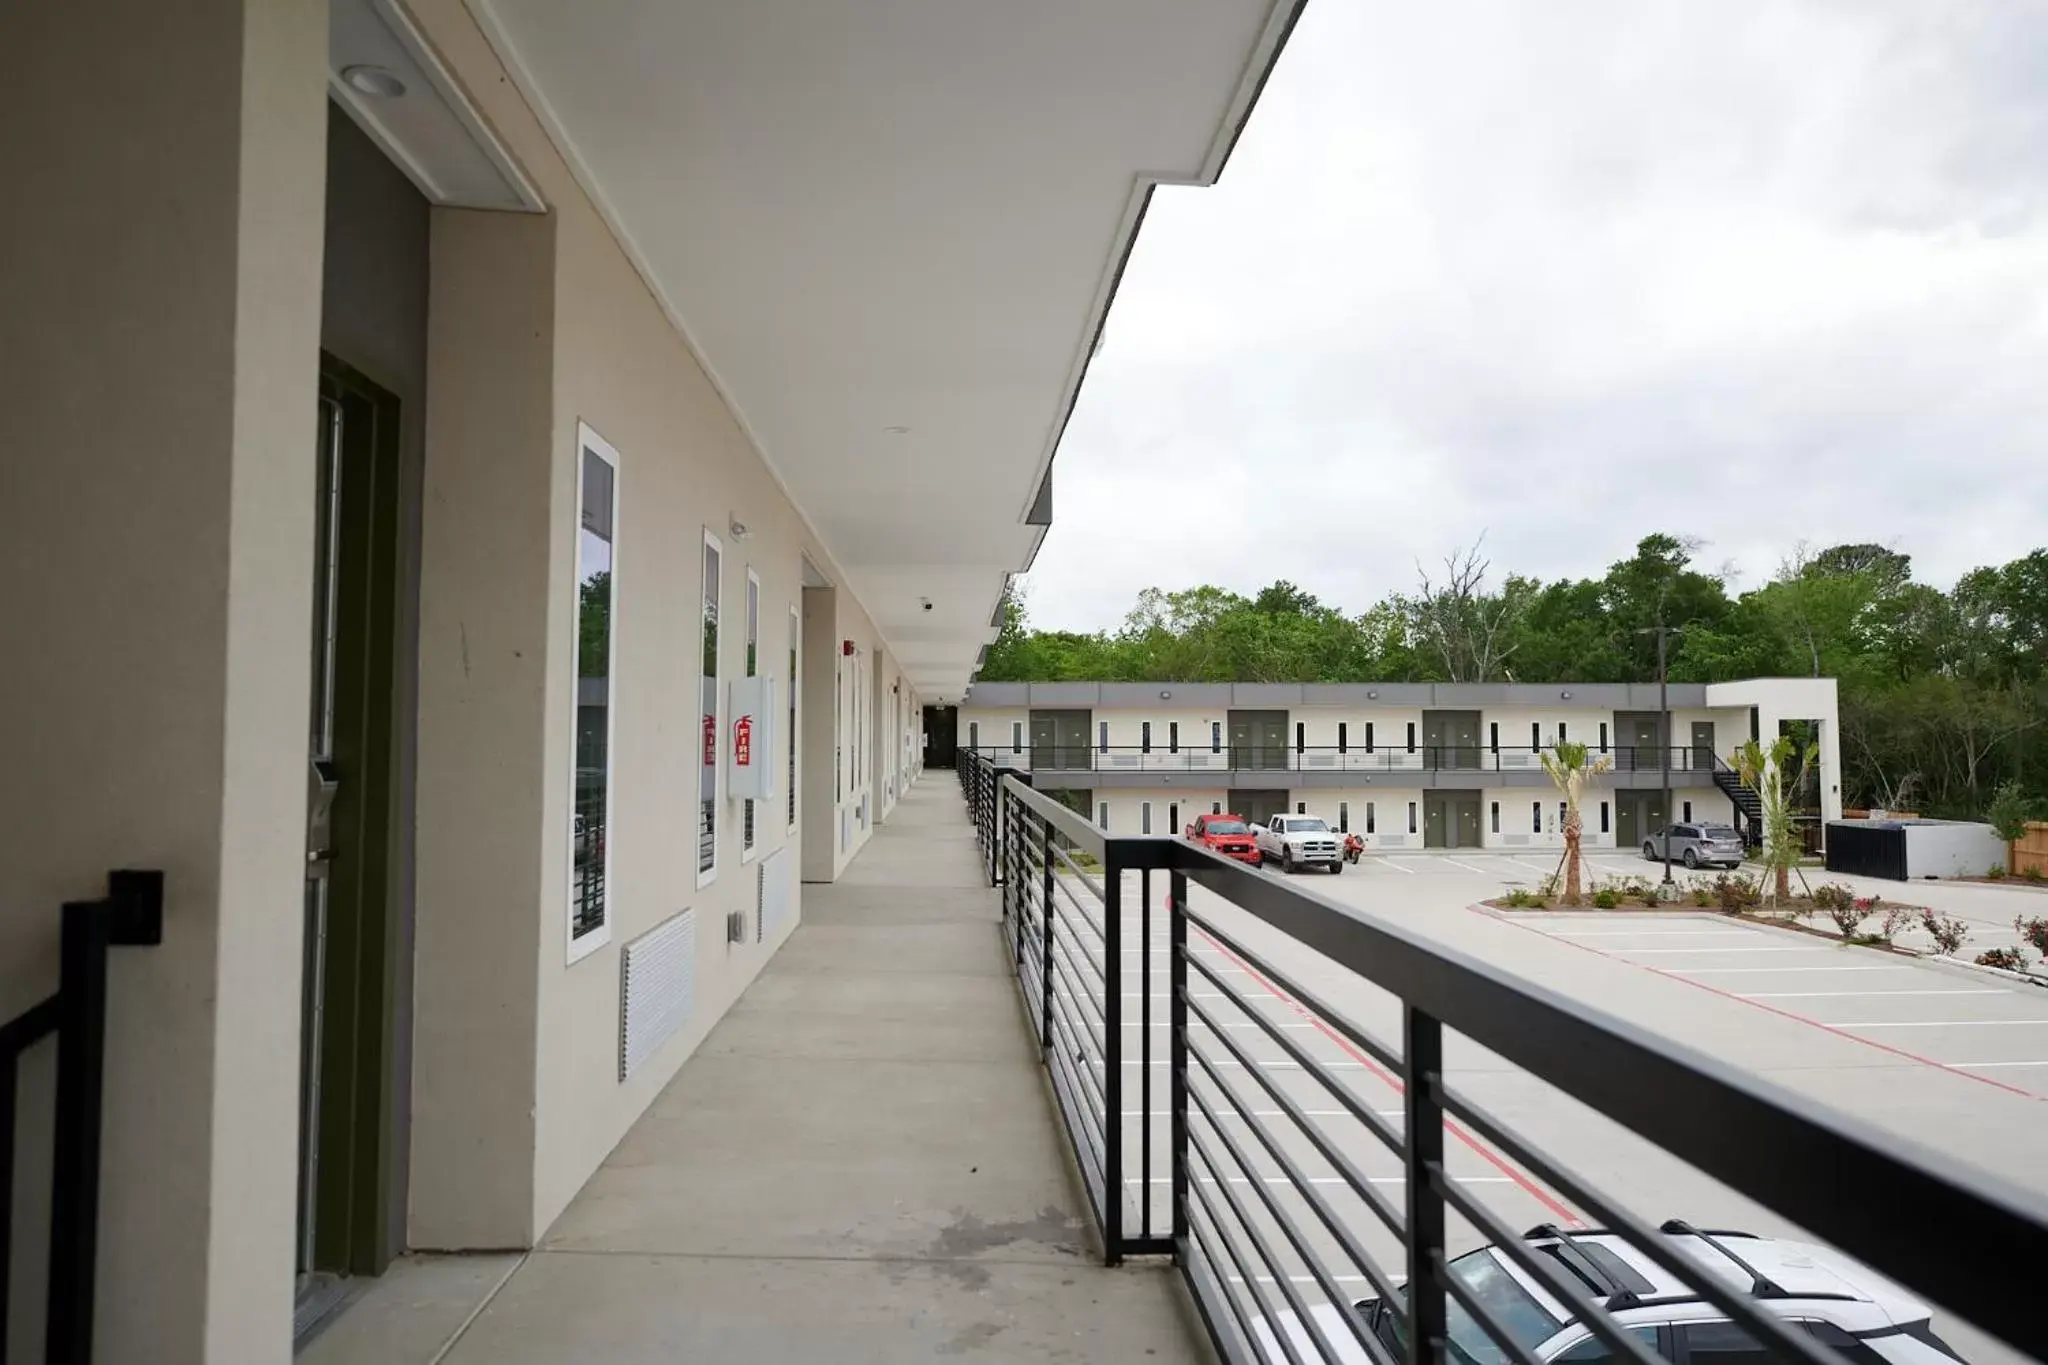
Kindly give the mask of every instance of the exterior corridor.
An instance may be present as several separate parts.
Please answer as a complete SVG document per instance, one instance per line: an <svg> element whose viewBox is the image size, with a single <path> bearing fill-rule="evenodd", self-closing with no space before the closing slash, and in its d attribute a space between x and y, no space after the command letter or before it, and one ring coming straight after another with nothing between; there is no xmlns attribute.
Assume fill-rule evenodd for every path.
<svg viewBox="0 0 2048 1365"><path fill-rule="evenodd" d="M1132 1361L1204 1360L1165 1268L1103 1269L1096 1256L999 942L996 895L980 883L971 829L950 773L921 780L836 885L804 887L802 925L529 1256L403 1261L302 1353L306 1365L532 1365L556 1361L691 1362Z"/></svg>

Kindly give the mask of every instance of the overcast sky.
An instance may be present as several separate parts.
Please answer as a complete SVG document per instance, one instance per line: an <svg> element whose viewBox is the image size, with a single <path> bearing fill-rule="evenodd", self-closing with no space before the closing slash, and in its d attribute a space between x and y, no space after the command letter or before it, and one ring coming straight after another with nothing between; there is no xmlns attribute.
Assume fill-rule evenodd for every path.
<svg viewBox="0 0 2048 1365"><path fill-rule="evenodd" d="M1911 554L1920 577L1947 585L1959 572L2048 542L2048 3L2026 0L1312 0L1219 186L1157 193L1056 467L1056 520L1026 585L1035 625L1088 629L1114 625L1141 588L1215 583L1247 592L1283 576L1355 612L1483 530L1496 571L1594 576L1655 529L1701 538L1708 567L1731 561L1754 587L1797 541L1876 540Z"/></svg>

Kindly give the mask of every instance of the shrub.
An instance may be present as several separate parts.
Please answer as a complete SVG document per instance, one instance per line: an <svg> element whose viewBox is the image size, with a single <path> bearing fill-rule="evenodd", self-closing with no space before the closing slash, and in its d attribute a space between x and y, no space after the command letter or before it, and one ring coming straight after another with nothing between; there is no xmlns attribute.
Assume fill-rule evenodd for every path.
<svg viewBox="0 0 2048 1365"><path fill-rule="evenodd" d="M1879 943L1890 946L1898 934L1910 924L1916 908L1896 903L1884 905L1878 927L1869 937Z"/></svg>
<svg viewBox="0 0 2048 1365"><path fill-rule="evenodd" d="M1815 909L1830 913L1838 909L1846 909L1852 907L1856 899L1853 889L1844 884L1832 883L1814 887L1811 892L1811 899Z"/></svg>
<svg viewBox="0 0 2048 1365"><path fill-rule="evenodd" d="M1952 916L1939 916L1931 909L1923 909L1921 913L1922 926L1934 940L1938 953L1945 956L1954 956L1968 937L1968 929L1964 921Z"/></svg>
<svg viewBox="0 0 2048 1365"><path fill-rule="evenodd" d="M1701 908L1709 908L1713 903L1713 892L1707 885L1695 884L1690 890L1692 904Z"/></svg>
<svg viewBox="0 0 2048 1365"><path fill-rule="evenodd" d="M2048 918L2015 918L2014 927L2022 941L2032 946L2036 952L2048 958Z"/></svg>
<svg viewBox="0 0 2048 1365"><path fill-rule="evenodd" d="M1994 863L1987 869L1986 878L1994 881L2003 880L2008 874L2003 864Z"/></svg>
<svg viewBox="0 0 2048 1365"><path fill-rule="evenodd" d="M1844 940L1854 938L1862 924L1877 907L1877 898L1856 898L1851 894L1844 896L1830 894L1824 901L1820 893L1823 889L1831 892L1846 891L1846 888L1828 887L1815 889L1814 902L1837 927Z"/></svg>
<svg viewBox="0 0 2048 1365"><path fill-rule="evenodd" d="M2048 874L2044 874L2042 868L2030 866L2022 870L2020 875L2022 879L2032 885L2040 885L2048 881Z"/></svg>
<svg viewBox="0 0 2048 1365"><path fill-rule="evenodd" d="M2028 824L2035 812L2034 803L2017 780L2003 783L1993 795L1985 810L1985 818L2002 841L2010 845L2026 836Z"/></svg>
<svg viewBox="0 0 2048 1365"><path fill-rule="evenodd" d="M2026 968L2026 959L2019 949L2001 947L1987 950L1977 955L1975 962L1980 965L2016 972L2024 972Z"/></svg>
<svg viewBox="0 0 2048 1365"><path fill-rule="evenodd" d="M1723 872L1714 878L1710 886L1715 904L1725 913L1736 914L1756 907L1761 901L1760 886L1756 879L1744 874Z"/></svg>
<svg viewBox="0 0 2048 1365"><path fill-rule="evenodd" d="M1520 888L1510 889L1501 899L1503 907L1520 909L1531 908L1544 908L1545 902L1543 898L1528 890Z"/></svg>
<svg viewBox="0 0 2048 1365"><path fill-rule="evenodd" d="M1592 896L1592 903L1597 908L1610 910L1616 908L1620 902L1616 893L1610 888L1603 886L1595 891Z"/></svg>
<svg viewBox="0 0 2048 1365"><path fill-rule="evenodd" d="M1537 894L1547 899L1555 898L1561 894L1562 888L1562 878L1555 872L1544 877L1538 886Z"/></svg>

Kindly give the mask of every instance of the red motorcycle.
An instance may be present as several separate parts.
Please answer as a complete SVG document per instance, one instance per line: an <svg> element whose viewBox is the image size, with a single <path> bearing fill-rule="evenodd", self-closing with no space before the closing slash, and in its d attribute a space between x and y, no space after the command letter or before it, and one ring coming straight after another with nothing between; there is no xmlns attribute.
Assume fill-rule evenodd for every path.
<svg viewBox="0 0 2048 1365"><path fill-rule="evenodd" d="M1350 863L1355 864L1359 862L1365 847L1362 836L1354 833L1346 835L1343 848L1343 858Z"/></svg>

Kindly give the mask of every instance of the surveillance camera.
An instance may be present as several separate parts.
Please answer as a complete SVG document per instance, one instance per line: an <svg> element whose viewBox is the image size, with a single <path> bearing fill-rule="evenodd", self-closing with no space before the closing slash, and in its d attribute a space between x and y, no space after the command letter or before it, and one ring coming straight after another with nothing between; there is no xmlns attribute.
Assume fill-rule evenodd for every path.
<svg viewBox="0 0 2048 1365"><path fill-rule="evenodd" d="M934 604L928 599L924 599L921 604L924 611L929 612L934 609Z"/></svg>

